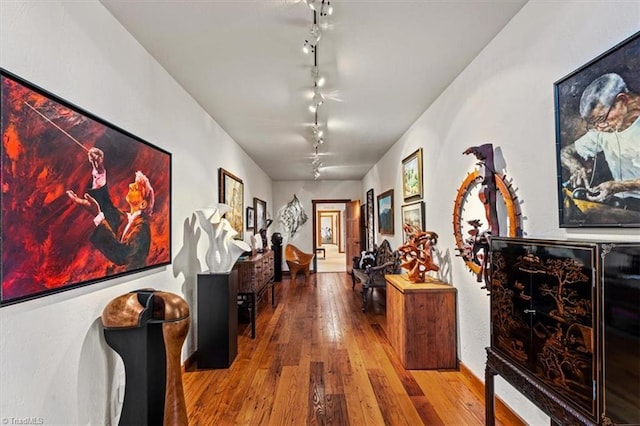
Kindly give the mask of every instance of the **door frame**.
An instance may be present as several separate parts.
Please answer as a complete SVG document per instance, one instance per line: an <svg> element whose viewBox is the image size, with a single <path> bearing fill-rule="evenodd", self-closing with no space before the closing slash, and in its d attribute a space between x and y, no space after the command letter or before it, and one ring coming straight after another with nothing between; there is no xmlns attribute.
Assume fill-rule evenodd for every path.
<svg viewBox="0 0 640 426"><path fill-rule="evenodd" d="M318 225L317 220L318 216L317 205L320 204L344 204L346 210L347 204L353 200L348 199L312 199L312 247L314 255L316 254L317 245ZM313 261L313 268L317 273L317 256L314 256Z"/></svg>

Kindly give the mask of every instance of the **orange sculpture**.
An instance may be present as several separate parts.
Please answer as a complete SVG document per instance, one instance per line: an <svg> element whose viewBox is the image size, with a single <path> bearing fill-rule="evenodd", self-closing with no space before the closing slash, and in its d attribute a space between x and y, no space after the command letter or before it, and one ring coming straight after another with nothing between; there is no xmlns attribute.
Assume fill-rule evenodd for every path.
<svg viewBox="0 0 640 426"><path fill-rule="evenodd" d="M408 270L408 279L413 283L425 282L427 271L438 271L439 267L433 261L433 256L432 249L437 243L438 236L435 232L422 230L409 224L403 224L403 229L409 236L407 242L398 249L401 261L400 267Z"/></svg>

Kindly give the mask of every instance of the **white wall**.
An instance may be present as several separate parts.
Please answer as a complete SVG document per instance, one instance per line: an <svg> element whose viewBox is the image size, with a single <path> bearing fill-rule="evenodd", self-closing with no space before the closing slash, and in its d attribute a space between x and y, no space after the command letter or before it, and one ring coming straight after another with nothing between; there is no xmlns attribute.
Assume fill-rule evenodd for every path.
<svg viewBox="0 0 640 426"><path fill-rule="evenodd" d="M354 200L361 200L362 187L360 181L273 181L273 213L274 222L269 232L280 232L283 237L283 248L289 241L300 249L308 253L313 252L313 221L312 200L335 200L339 199ZM294 195L296 195L308 217L308 221L301 227L291 240L278 219L278 212L292 200ZM286 264L283 260L283 270L289 270Z"/></svg>
<svg viewBox="0 0 640 426"><path fill-rule="evenodd" d="M217 201L217 171L220 166L243 179L245 184L245 207L257 196L272 205L271 180L222 129L155 61L97 1L45 1L31 2L2 0L0 7L0 66L124 129L172 153L172 265L6 307L0 308L0 415L5 418L41 417L46 424L110 424L116 411L114 395L122 381L122 367L102 339L100 317L104 306L115 297L135 289L150 287L183 295L194 307L195 276L204 267L205 239L195 239L195 224L191 220L193 211ZM193 326L183 353L183 359L194 351Z"/></svg>
<svg viewBox="0 0 640 426"><path fill-rule="evenodd" d="M450 272L446 277L458 290L459 359L480 378L484 378L485 347L489 346L489 299L459 257L455 257L452 217L456 192L465 177L475 167L476 157L461 154L466 148L490 142L501 151L506 163L506 174L513 179L519 198L522 202L523 228L526 235L533 237L566 238L571 237L639 241L639 229L607 229L571 230L558 228L553 83L639 30L640 16L640 1L543 1L531 0L426 111L363 180L361 200L369 188L374 188L376 195L392 187L395 193L395 234L391 241L393 247L401 244L400 222L401 188L400 166L402 159L419 147L424 148L424 200L426 204L426 228L439 233L438 247L442 255L449 255ZM497 378L496 386L497 394L528 422L534 425L548 424L548 418L505 382Z"/></svg>

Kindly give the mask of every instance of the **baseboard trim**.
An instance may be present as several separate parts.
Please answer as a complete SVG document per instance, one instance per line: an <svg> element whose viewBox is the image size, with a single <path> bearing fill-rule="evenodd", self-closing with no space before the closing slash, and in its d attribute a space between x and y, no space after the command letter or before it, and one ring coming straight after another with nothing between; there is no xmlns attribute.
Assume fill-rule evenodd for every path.
<svg viewBox="0 0 640 426"><path fill-rule="evenodd" d="M497 396L495 396L495 412L501 412L502 416L507 418L506 423L512 426L527 426L527 423L505 403ZM483 382L469 369L461 362L459 360L459 372L468 378L475 391L484 396L485 394L485 387Z"/></svg>

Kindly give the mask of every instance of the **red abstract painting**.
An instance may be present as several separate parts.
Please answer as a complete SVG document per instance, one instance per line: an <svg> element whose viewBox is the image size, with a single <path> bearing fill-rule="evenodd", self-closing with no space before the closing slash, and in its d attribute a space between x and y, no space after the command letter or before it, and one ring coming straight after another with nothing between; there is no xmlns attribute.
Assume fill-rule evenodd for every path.
<svg viewBox="0 0 640 426"><path fill-rule="evenodd" d="M152 145L29 83L6 71L1 69L1 121L2 143L1 170L2 251L1 290L0 304L6 305L153 267L169 264L171 259L170 224L171 200L171 154ZM139 219L128 218L123 213L135 211L134 205L143 213ZM100 153L100 167L89 161L89 153ZM134 244L131 240L138 229L144 230L142 238ZM135 204L136 190L142 191L144 202ZM122 224L110 221L122 216ZM100 200L96 190L102 191ZM102 211L105 218L97 216Z"/></svg>

